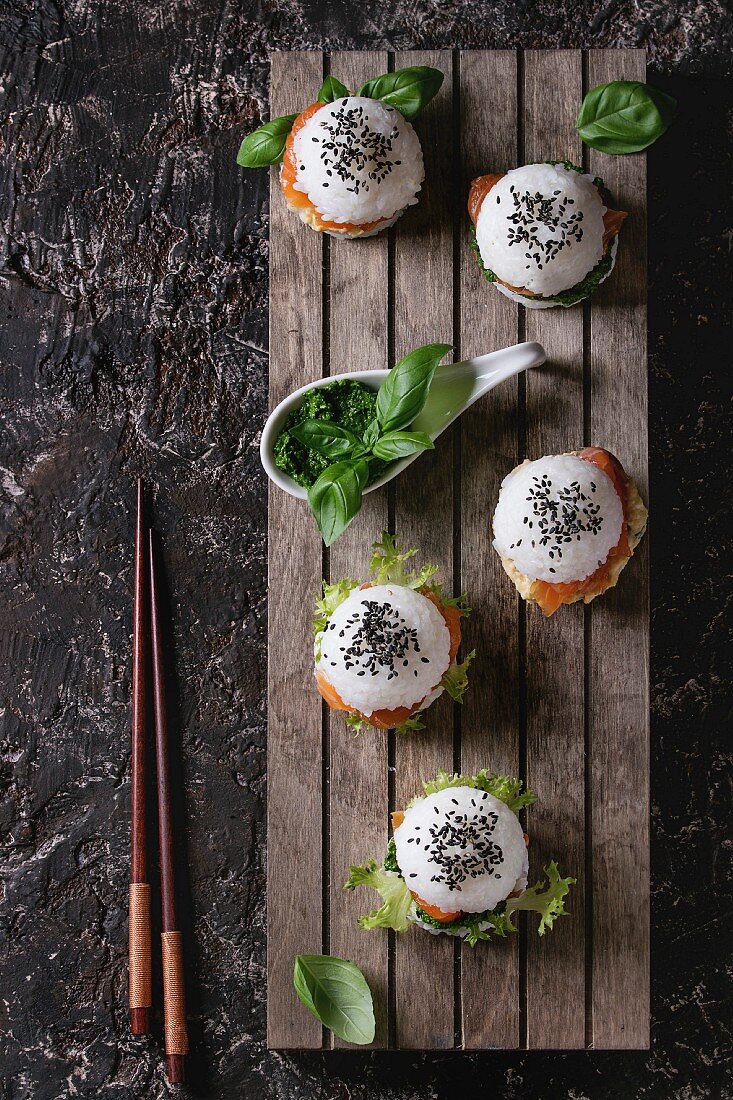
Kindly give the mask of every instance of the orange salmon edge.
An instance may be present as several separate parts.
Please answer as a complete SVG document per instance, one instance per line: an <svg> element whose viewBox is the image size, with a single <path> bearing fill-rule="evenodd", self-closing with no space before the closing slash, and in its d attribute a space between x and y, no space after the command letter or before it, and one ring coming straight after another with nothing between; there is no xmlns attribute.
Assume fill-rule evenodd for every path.
<svg viewBox="0 0 733 1100"><path fill-rule="evenodd" d="M461 915L461 910L457 911L447 912L442 910L437 906L431 905L427 903L422 899L414 891L410 891L413 897L423 911L429 916L442 923L447 923L456 919Z"/></svg>

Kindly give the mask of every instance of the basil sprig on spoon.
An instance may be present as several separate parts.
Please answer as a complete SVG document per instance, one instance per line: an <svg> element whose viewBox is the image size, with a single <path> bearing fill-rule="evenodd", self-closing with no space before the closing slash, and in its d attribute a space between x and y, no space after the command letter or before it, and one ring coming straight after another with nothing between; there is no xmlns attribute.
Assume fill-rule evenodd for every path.
<svg viewBox="0 0 733 1100"><path fill-rule="evenodd" d="M584 143L602 152L623 155L641 151L655 142L667 129L673 120L677 104L676 100L652 86L637 81L614 81L592 88L584 98L576 124L580 136Z"/></svg>
<svg viewBox="0 0 733 1100"><path fill-rule="evenodd" d="M359 439L356 434L333 422L313 419L303 421L289 429L290 434L305 446L334 461L318 478L308 491L309 505L325 544L329 547L344 532L361 508L363 490L369 479L369 462L376 459L389 462L406 458L421 451L435 448L426 432L407 430L424 407L435 372L441 360L452 348L446 344L430 344L412 351L392 368L377 392L376 415Z"/></svg>
<svg viewBox="0 0 733 1100"><path fill-rule="evenodd" d="M413 120L437 93L443 83L444 75L441 71L427 66L412 66L371 79L356 94L381 101L399 110L406 119ZM286 141L297 114L274 118L246 137L241 144L236 162L243 167L257 168L281 162L284 154ZM334 77L329 76L324 80L317 97L317 102L328 103L351 95L349 89Z"/></svg>

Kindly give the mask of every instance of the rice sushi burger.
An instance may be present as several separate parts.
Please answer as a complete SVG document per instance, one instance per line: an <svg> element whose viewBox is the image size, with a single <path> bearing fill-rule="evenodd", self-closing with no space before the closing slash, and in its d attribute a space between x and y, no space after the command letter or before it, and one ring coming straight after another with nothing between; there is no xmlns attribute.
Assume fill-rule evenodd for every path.
<svg viewBox="0 0 733 1100"><path fill-rule="evenodd" d="M588 448L575 452L523 462L503 480L493 520L494 546L522 598L538 604L546 616L552 615L560 606L582 600L587 603L615 585L646 529L647 511L634 483L616 457L601 448Z"/></svg>
<svg viewBox="0 0 733 1100"><path fill-rule="evenodd" d="M288 137L280 177L281 188L287 205L308 227L332 236L354 238L374 235L394 224L407 207L416 203L424 178L423 156L419 140L413 127L395 108L376 100L360 96L349 96L330 104L314 103L297 117Z"/></svg>
<svg viewBox="0 0 733 1100"><path fill-rule="evenodd" d="M315 644L315 677L319 692L332 710L344 712L346 723L359 732L365 724L380 729L415 730L424 728L422 714L445 690L460 703L468 685L467 670L474 653L458 663L457 656L461 640L461 620L468 612L464 599L447 599L434 579L436 568L428 564L418 571L407 570L406 563L417 551L401 552L393 536L386 534L375 546L371 564L372 579L364 584L349 579L323 585L323 597L318 602L314 622Z"/></svg>
<svg viewBox="0 0 733 1100"><path fill-rule="evenodd" d="M412 923L433 934L442 933L466 939L470 945L518 930L511 917L516 911L529 910L539 913L539 935L552 928L555 918L565 914L564 900L574 879L561 877L553 861L545 869L548 881L528 887L528 840L517 815L524 806L537 801L533 792L522 792L522 781L483 770L474 776L449 775L442 770L433 782L423 784L424 794L413 799L405 811L392 813L393 834L381 869L374 860L363 866L352 866L346 887L371 886L380 893L384 904L358 920L363 929L383 927L404 933Z"/></svg>
<svg viewBox="0 0 733 1100"><path fill-rule="evenodd" d="M587 174L567 162L530 164L502 174L483 175L472 182L467 206L473 223L472 245L487 279L505 296L529 308L548 308L556 305L571 306L588 297L610 274L615 263L619 231L627 216L626 212L615 209L601 179Z"/></svg>
<svg viewBox="0 0 733 1100"><path fill-rule="evenodd" d="M440 88L444 76L439 70L417 65L371 80L354 96L343 84L329 77L321 89L318 100L294 116L275 119L244 140L237 162L249 167L280 162L280 186L287 205L310 228L339 238L371 237L392 225L408 207L416 203L425 176L421 145L411 121Z"/></svg>

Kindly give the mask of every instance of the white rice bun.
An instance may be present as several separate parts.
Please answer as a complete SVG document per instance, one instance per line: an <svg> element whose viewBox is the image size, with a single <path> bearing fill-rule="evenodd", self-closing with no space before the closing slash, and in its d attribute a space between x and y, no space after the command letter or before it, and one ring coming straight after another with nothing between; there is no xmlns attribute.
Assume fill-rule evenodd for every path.
<svg viewBox="0 0 733 1100"><path fill-rule="evenodd" d="M447 788L418 800L406 810L404 818L394 835L397 858L405 883L426 904L436 906L444 912L480 913L492 909L525 883L528 869L527 852L522 827L516 814L504 803L487 792L476 788L459 786Z"/></svg>
<svg viewBox="0 0 733 1100"><path fill-rule="evenodd" d="M627 490L628 534L629 548L632 556L645 533L648 519L648 511L639 493L635 482L627 475ZM566 602L570 604L583 600L587 604L617 584L621 573L630 559L630 558L615 558L611 564L608 581L603 588L592 589L585 593L577 593ZM499 554L505 572L512 581L520 595L527 603L537 603L531 593L534 580L520 572L509 557ZM531 460L525 459L515 470L526 464Z"/></svg>
<svg viewBox="0 0 733 1100"><path fill-rule="evenodd" d="M358 225L385 222L375 227L378 232L408 206L415 203L424 178L424 166L420 142L411 124L393 107L378 100L360 96L347 96L326 104L308 119L293 138L292 153L296 166L296 177L292 188L305 194L316 211L328 222ZM355 236L353 230L346 230L344 235ZM330 227L327 232L334 234L339 232Z"/></svg>
<svg viewBox="0 0 733 1100"><path fill-rule="evenodd" d="M585 580L605 562L621 536L624 522L623 503L610 476L596 465L576 455L545 455L514 470L503 479L493 519L494 548L502 556L511 557L518 569L533 579L554 583L573 583Z"/></svg>
<svg viewBox="0 0 733 1100"><path fill-rule="evenodd" d="M481 206L476 221L476 241L484 264L505 284L533 292L546 298L562 293L581 282L603 258L604 216L606 208L592 176L567 168L561 163L533 163L509 171L497 180Z"/></svg>
<svg viewBox="0 0 733 1100"><path fill-rule="evenodd" d="M334 610L325 629L319 636L320 657L316 663L316 670L326 678L346 706L368 718L376 711L397 709L403 707L413 710L428 706L441 690L440 681L450 666L450 633L443 616L433 602L420 592L401 585L383 584L355 590ZM400 653L385 663L367 647L373 643L381 647L387 639L387 651L392 644L392 628L383 623L400 623L394 632ZM365 616L367 623L372 616L377 624L375 628L364 628ZM385 607L390 609L386 616L379 611Z"/></svg>

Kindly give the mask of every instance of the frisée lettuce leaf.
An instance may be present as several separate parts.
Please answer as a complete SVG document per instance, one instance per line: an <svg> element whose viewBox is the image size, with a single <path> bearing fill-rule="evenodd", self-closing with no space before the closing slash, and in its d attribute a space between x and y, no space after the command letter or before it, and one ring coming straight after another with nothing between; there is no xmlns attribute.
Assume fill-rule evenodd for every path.
<svg viewBox="0 0 733 1100"><path fill-rule="evenodd" d="M423 783L425 795L431 795L448 788L466 786L486 791L504 803L515 813L537 801L536 794L529 790L522 792L523 783L520 779L494 773L484 769L472 776L448 773L441 769L434 780ZM408 804L412 806L424 796L417 796Z"/></svg>
<svg viewBox="0 0 733 1100"><path fill-rule="evenodd" d="M355 734L361 734L362 731L365 724L368 724L365 719L358 714L350 713L345 713L344 718L347 725L353 730Z"/></svg>
<svg viewBox="0 0 733 1100"><path fill-rule="evenodd" d="M323 591L321 598L317 599L313 620L313 632L316 639L323 633L331 616L339 605L345 600L354 589L358 587L359 582L349 578L345 578L334 583L322 582ZM316 659L320 659L320 648L317 644Z"/></svg>
<svg viewBox="0 0 733 1100"><path fill-rule="evenodd" d="M515 898L508 898L506 905L507 916L516 911L533 911L540 914L538 934L543 935L548 929L552 929L555 920L558 916L567 915L563 900L568 893L570 886L576 883L576 878L561 878L555 861L551 861L543 870L548 877L548 883L540 882L524 890L522 894Z"/></svg>
<svg viewBox="0 0 733 1100"><path fill-rule="evenodd" d="M409 732L421 731L425 729L425 724L419 711L418 713L407 718L405 721L395 728L396 734L405 734Z"/></svg>
<svg viewBox="0 0 733 1100"><path fill-rule="evenodd" d="M466 691L469 685L467 672L468 668L475 657L475 650L469 653L464 661L453 665L447 670L440 681L441 685L454 701L462 703Z"/></svg>
<svg viewBox="0 0 733 1100"><path fill-rule="evenodd" d="M468 603L467 593L463 593L456 597L448 597L444 595L442 583L431 583L429 586L434 595L438 598L443 607L450 608L454 608L460 612L462 616L468 618L471 614L472 609Z"/></svg>
<svg viewBox="0 0 733 1100"><path fill-rule="evenodd" d="M380 869L373 860L361 867L352 866L345 889L354 889L360 885L372 886L382 897L384 905L359 919L360 928L386 927L403 932L416 920L445 934L463 937L470 946L496 937L505 938L518 930L511 918L512 913L520 911L533 911L541 915L537 934L542 935L552 929L556 918L566 914L564 899L576 881L573 877L562 878L554 860L544 869L549 883L540 882L524 890L520 895L501 902L494 909L479 913L462 913L451 921L443 922L428 914L414 898L405 883L397 859L395 840L390 838L383 865ZM443 771L442 777L452 779Z"/></svg>
<svg viewBox="0 0 733 1100"><path fill-rule="evenodd" d="M465 592L456 597L445 596L442 583L433 580L439 570L434 564L427 564L418 570L410 570L405 564L418 553L416 547L403 551L397 541L397 536L384 531L380 540L373 544L373 553L370 563L370 571L373 575L373 584L386 584L391 583L418 590L427 587L438 599L442 606L455 608L468 618L471 612Z"/></svg>
<svg viewBox="0 0 733 1100"><path fill-rule="evenodd" d="M397 537L384 531L381 539L373 544L373 553L370 563L370 572L374 574L373 583L378 585L391 583L417 590L425 586L437 572L437 566L428 563L419 570L408 570L404 565L419 552L414 548L403 551L397 543Z"/></svg>
<svg viewBox="0 0 733 1100"><path fill-rule="evenodd" d="M383 901L382 906L359 918L359 926L364 929L370 929L378 927L391 928L396 931L405 932L409 926L408 914L414 905L413 898L400 873L382 868L378 868L375 860L370 860L365 866L351 866L349 877L343 888L352 890L361 885L371 886L379 893Z"/></svg>

